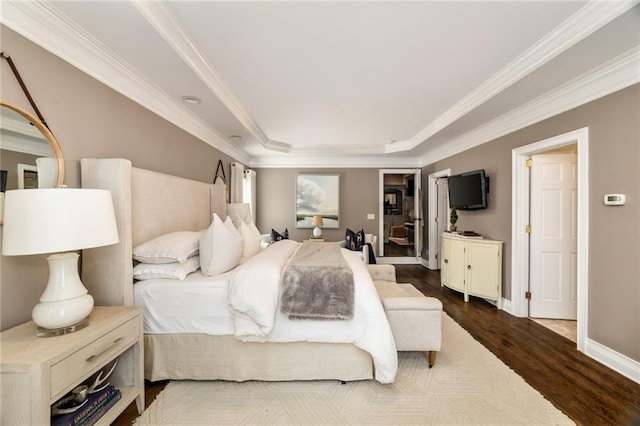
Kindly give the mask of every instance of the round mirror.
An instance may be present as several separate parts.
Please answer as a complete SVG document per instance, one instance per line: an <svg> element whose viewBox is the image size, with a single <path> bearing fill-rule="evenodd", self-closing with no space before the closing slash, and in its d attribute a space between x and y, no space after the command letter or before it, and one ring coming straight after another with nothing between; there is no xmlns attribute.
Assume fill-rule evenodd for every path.
<svg viewBox="0 0 640 426"><path fill-rule="evenodd" d="M65 173L64 162L61 149L53 134L43 125L41 121L22 108L7 102L0 100L0 189L2 193L10 189L54 188L64 183Z"/></svg>

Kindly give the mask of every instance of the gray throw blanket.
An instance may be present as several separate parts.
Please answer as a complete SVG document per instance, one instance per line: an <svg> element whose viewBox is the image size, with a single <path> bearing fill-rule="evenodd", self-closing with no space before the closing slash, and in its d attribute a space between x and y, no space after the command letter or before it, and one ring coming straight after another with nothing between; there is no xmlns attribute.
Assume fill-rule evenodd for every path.
<svg viewBox="0 0 640 426"><path fill-rule="evenodd" d="M281 302L281 311L291 319L352 319L354 310L354 285L353 272L342 255L340 247L336 244L317 242L304 242L285 268L282 279Z"/></svg>

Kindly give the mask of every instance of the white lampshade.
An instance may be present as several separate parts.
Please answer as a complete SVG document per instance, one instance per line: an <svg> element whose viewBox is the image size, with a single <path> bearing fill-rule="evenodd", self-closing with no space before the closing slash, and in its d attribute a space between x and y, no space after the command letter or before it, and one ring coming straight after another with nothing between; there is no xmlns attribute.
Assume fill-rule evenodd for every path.
<svg viewBox="0 0 640 426"><path fill-rule="evenodd" d="M119 241L111 195L109 190L85 189L57 188L53 189L32 189L7 191L5 197L4 221L2 254L7 255L25 255L71 251L114 244Z"/></svg>
<svg viewBox="0 0 640 426"><path fill-rule="evenodd" d="M2 250L3 255L27 255L49 253L54 253L47 258L49 265L49 279L46 288L32 312L33 321L39 326L37 334L41 336L51 336L72 332L88 325L88 317L93 307L93 300L79 278L77 262L79 254L66 252L115 244L119 241L111 194L108 190L55 188L57 189L38 189L16 190L6 192Z"/></svg>
<svg viewBox="0 0 640 426"><path fill-rule="evenodd" d="M314 215L312 219L312 225L317 226L322 226L323 224L323 217L319 215Z"/></svg>

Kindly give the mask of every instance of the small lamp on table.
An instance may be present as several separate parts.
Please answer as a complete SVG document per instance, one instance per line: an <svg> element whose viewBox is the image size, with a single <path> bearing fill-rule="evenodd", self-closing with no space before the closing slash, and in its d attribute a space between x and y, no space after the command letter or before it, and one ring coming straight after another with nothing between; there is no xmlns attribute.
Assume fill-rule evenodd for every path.
<svg viewBox="0 0 640 426"><path fill-rule="evenodd" d="M94 302L81 281L78 272L78 254L74 251L114 244L119 241L111 194L109 190L85 189L69 189L65 187L52 189L32 189L7 191L5 202L2 254L7 256L52 253L47 259L49 266L49 277L47 285L32 313L32 319L38 327L37 335L43 337L60 335L76 331L88 325L88 317L92 310Z"/></svg>
<svg viewBox="0 0 640 426"><path fill-rule="evenodd" d="M321 228L319 227L323 225L323 219L321 215L314 215L312 219L312 223L315 227L312 233L313 237L317 238L321 238L322 234Z"/></svg>

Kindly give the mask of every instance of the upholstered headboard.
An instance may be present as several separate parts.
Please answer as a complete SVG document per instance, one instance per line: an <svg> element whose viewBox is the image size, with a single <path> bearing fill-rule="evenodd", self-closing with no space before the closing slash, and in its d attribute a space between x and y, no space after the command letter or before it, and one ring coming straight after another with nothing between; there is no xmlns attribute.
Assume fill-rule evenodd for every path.
<svg viewBox="0 0 640 426"><path fill-rule="evenodd" d="M213 213L217 213L221 218L226 218L226 185L210 184L141 169L134 168L129 160L121 159L82 159L81 164L82 187L89 188L109 189L112 195L120 240L118 244L94 249L84 250L82 256L82 279L90 294L94 297L96 305L133 305L133 279L132 248L139 244L166 233L178 231L195 231L205 229L210 225Z"/></svg>

